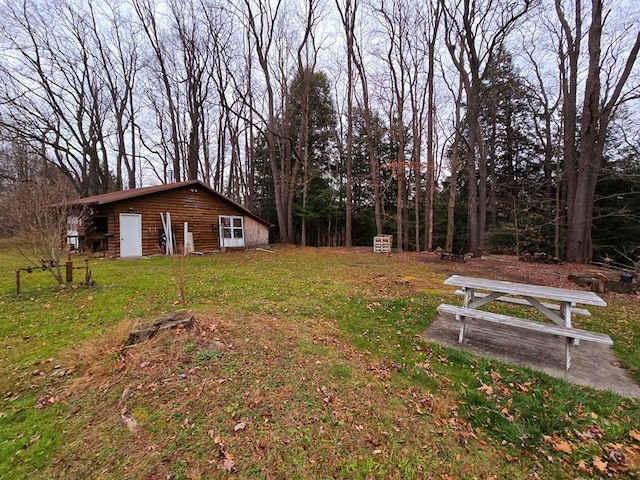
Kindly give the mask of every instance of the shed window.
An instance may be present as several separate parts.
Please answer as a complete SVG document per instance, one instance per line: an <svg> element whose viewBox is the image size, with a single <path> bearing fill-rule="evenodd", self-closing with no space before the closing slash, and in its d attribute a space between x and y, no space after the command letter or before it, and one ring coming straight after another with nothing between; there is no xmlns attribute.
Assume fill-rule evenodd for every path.
<svg viewBox="0 0 640 480"><path fill-rule="evenodd" d="M219 216L220 232L220 247L244 247L244 234L243 217L239 216Z"/></svg>

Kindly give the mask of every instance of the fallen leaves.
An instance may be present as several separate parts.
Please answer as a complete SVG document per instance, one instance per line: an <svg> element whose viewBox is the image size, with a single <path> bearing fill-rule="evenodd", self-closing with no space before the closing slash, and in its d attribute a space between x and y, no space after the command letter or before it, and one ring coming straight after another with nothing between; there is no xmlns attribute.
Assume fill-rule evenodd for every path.
<svg viewBox="0 0 640 480"><path fill-rule="evenodd" d="M572 444L566 440L561 438L555 433L551 436L543 435L543 439L546 443L550 444L553 450L557 452L569 454L573 452L574 448Z"/></svg>
<svg viewBox="0 0 640 480"><path fill-rule="evenodd" d="M47 408L48 407L58 402L59 400L58 396L47 394L44 395L40 397L39 397L36 403L36 408L41 409Z"/></svg>
<svg viewBox="0 0 640 480"><path fill-rule="evenodd" d="M507 419L509 422L513 423L514 421L515 420L513 415L511 415L507 406L506 406L501 409L501 413L503 417Z"/></svg>
<svg viewBox="0 0 640 480"><path fill-rule="evenodd" d="M640 447L633 445L627 445L617 442L598 446L603 451L603 455L592 455L589 460L579 459L575 465L579 472L592 475L594 471L604 476L616 477L620 474L631 471L637 472L640 458ZM553 435L543 435L544 442L549 445L554 452L570 455L580 455L580 444L573 443L554 432ZM594 425L580 432L575 436L584 444L596 444L604 437L604 433L599 425ZM565 432L571 437L571 432ZM553 458L548 455L549 461Z"/></svg>
<svg viewBox="0 0 640 480"><path fill-rule="evenodd" d="M580 460L577 465L577 468L579 472L584 473L591 474L593 470L593 469L588 466L584 460Z"/></svg>
<svg viewBox="0 0 640 480"><path fill-rule="evenodd" d="M220 458L222 458L223 462L220 468L226 472L231 473L234 469L236 464L234 455L228 452L224 442L220 436L213 437L214 443L217 447L218 451L217 453ZM208 433L211 438L215 434L210 429Z"/></svg>
<svg viewBox="0 0 640 480"><path fill-rule="evenodd" d="M601 473L606 473L607 471L608 462L604 461L599 457L595 456L597 457L593 457L593 467Z"/></svg>
<svg viewBox="0 0 640 480"><path fill-rule="evenodd" d="M433 412L434 406L434 402L435 396L430 392L422 392L416 388L408 390L413 398L412 402L415 408L415 412L419 415L424 415L426 411Z"/></svg>
<svg viewBox="0 0 640 480"><path fill-rule="evenodd" d="M222 468L225 472L231 473L235 467L235 461L232 459L226 458L223 463Z"/></svg>
<svg viewBox="0 0 640 480"><path fill-rule="evenodd" d="M609 419L587 410L584 405L576 405L571 409L567 409L562 417L562 421L566 426L564 430L542 435L542 441L545 446L541 450L549 462L557 462L563 465L572 464L575 471L586 476L594 475L616 478L629 472L640 473L640 446L635 442L640 442L640 429L635 428L628 430L628 439L617 443L607 443L606 439L609 433L605 422ZM475 389L486 397L487 404L477 408L484 408L493 415L499 413L502 418L513 424L521 413L522 406L518 396L538 395L535 386L536 380L510 382L500 373L492 369L488 371L477 370L478 385ZM465 445L470 433L459 423L459 419L450 419L455 423L456 439L460 445ZM553 401L553 393L543 389L540 401L547 403ZM490 416L482 426L491 429L494 416ZM480 410L476 416L476 422L485 417L485 410ZM472 397L476 403L482 401ZM482 432L478 426L478 436ZM508 455L500 453L508 460Z"/></svg>
<svg viewBox="0 0 640 480"><path fill-rule="evenodd" d="M489 385L482 383L481 387L478 388L478 390L487 394L488 395L492 395L493 393L493 387Z"/></svg>
<svg viewBox="0 0 640 480"><path fill-rule="evenodd" d="M604 432L602 428L597 424L593 424L580 432L576 432L576 436L584 443L587 443L596 440L598 440L604 437Z"/></svg>
<svg viewBox="0 0 640 480"><path fill-rule="evenodd" d="M530 390L533 382L529 381L522 384L518 383L517 388L518 386L518 390L522 393L529 393Z"/></svg>

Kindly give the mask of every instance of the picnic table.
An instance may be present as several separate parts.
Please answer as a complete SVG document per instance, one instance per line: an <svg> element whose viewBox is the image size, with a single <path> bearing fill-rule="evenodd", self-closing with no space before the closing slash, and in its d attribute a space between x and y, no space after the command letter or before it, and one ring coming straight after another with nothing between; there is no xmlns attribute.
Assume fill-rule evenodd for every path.
<svg viewBox="0 0 640 480"><path fill-rule="evenodd" d="M565 356L565 366L568 371L571 364L571 345L577 345L582 340L612 345L613 341L608 335L575 328L572 325L572 314L590 316L590 311L577 305L606 306L606 302L593 292L472 277L458 275L454 275L445 280L444 284L461 288L454 293L464 297L462 307L458 306L443 304L438 307L438 312L455 315L460 324L459 343L463 343L466 319L475 319L508 326L561 336L566 339ZM534 308L554 323L544 322L486 311L479 308L493 301L505 302Z"/></svg>

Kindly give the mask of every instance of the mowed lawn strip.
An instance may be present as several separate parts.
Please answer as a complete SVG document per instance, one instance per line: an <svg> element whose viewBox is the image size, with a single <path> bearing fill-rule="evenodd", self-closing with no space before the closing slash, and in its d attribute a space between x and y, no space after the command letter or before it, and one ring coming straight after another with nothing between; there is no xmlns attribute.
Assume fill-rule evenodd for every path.
<svg viewBox="0 0 640 480"><path fill-rule="evenodd" d="M454 300L442 283L448 274L414 254L378 255L360 250L280 248L275 254L248 252L185 258L158 258L130 261L91 259L95 287L57 290L42 271L25 278L23 294L17 298L11 281L17 258L3 250L0 341L4 352L1 365L3 404L0 420L0 478L223 478L231 471L241 478L528 478L598 478L601 474L632 478L638 474L640 410L637 401L577 387L541 374L424 343L419 337L433 319L438 303ZM195 329L165 335L123 351L123 342L133 324L152 320L184 305L197 317ZM599 326L600 311L590 321L602 331L618 309L629 315L626 323L616 322L613 338L637 336L638 313L609 298L610 308ZM637 365L637 353L626 347L622 361Z"/></svg>

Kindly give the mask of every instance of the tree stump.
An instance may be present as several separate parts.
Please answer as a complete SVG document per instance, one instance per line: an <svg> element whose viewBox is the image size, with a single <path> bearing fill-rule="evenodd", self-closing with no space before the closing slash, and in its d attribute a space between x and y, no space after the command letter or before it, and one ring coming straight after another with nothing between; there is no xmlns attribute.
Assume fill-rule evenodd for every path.
<svg viewBox="0 0 640 480"><path fill-rule="evenodd" d="M597 278L594 278L591 283L591 290L595 293L599 293L601 294L606 292L607 290L607 283L601 279Z"/></svg>
<svg viewBox="0 0 640 480"><path fill-rule="evenodd" d="M568 279L581 286L589 287L594 293L605 293L610 291L617 293L635 294L639 291L640 285L634 282L630 283L625 283L620 281L617 276L617 272L612 272L607 275L603 272L589 271L569 275Z"/></svg>
<svg viewBox="0 0 640 480"><path fill-rule="evenodd" d="M192 328L194 319L192 312L185 310L181 310L179 311L173 312L166 316L153 322L145 324L139 326L129 334L125 347L145 341L151 338L161 331L177 328Z"/></svg>

